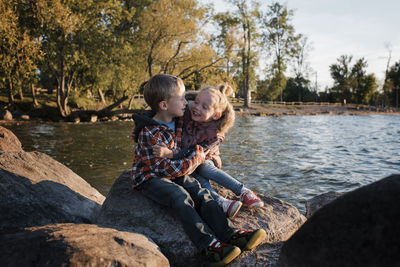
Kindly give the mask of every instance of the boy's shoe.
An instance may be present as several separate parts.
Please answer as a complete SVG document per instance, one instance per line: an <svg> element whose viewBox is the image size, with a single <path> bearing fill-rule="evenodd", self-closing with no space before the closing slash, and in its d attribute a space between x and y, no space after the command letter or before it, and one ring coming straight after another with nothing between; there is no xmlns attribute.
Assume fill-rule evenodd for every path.
<svg viewBox="0 0 400 267"><path fill-rule="evenodd" d="M266 232L262 229L252 231L238 230L234 233L229 242L229 244L239 247L242 250L250 250L257 246L258 245L264 240L266 236Z"/></svg>
<svg viewBox="0 0 400 267"><path fill-rule="evenodd" d="M241 201L250 208L263 207L264 205L263 201L252 191L248 189L244 189L240 197Z"/></svg>
<svg viewBox="0 0 400 267"><path fill-rule="evenodd" d="M219 204L222 208L224 212L229 218L233 218L238 212L240 209L242 205L242 203L241 201L233 200L226 199L221 197L219 201L218 202Z"/></svg>
<svg viewBox="0 0 400 267"><path fill-rule="evenodd" d="M218 266L223 266L229 263L233 260L240 255L241 251L237 246L235 246L221 242L222 241L216 240L212 245L207 248L206 248L204 252L208 262L210 263L210 265L215 267Z"/></svg>

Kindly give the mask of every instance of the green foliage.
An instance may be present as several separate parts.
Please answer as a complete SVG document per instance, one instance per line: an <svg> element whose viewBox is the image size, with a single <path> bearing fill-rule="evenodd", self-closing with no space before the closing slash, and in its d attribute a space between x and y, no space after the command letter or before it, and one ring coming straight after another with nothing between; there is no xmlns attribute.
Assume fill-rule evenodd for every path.
<svg viewBox="0 0 400 267"><path fill-rule="evenodd" d="M13 96L18 90L22 92L22 89L28 85L34 80L36 68L36 64L41 55L38 42L28 34L27 30L19 20L20 5L19 1L3 0L0 3L0 88L6 88L9 95L9 101L13 102Z"/></svg>
<svg viewBox="0 0 400 267"><path fill-rule="evenodd" d="M268 10L262 19L262 25L265 30L262 35L266 50L272 57L272 65L270 69L272 76L271 84L272 88L269 89L270 93L270 97L274 97L277 92L279 91L281 102L283 97L282 93L286 83L284 73L286 71L288 62L294 58L299 53L300 47L299 42L301 35L296 34L293 25L289 24L293 16L293 11L277 2L274 2L268 6Z"/></svg>
<svg viewBox="0 0 400 267"><path fill-rule="evenodd" d="M372 74L367 75L365 69L367 66L367 62L362 58L357 61L353 66L351 66L352 56L342 55L337 61L339 62L330 66L331 75L334 81L334 86L330 89L330 93L334 101L339 102L346 100L347 103L351 102L359 104L368 104L377 89L376 77Z"/></svg>
<svg viewBox="0 0 400 267"><path fill-rule="evenodd" d="M310 81L303 78L303 77L300 77L296 78L290 78L287 80L286 87L284 91L284 99L285 101L296 102L312 102L316 100L318 96L317 96L316 92L314 92L310 89L309 84L310 86Z"/></svg>
<svg viewBox="0 0 400 267"><path fill-rule="evenodd" d="M52 99L63 117L71 111L69 107L86 109L100 107L99 99L92 97L100 91L107 92L107 102L115 101L122 96L133 96L150 76L159 73L168 73L179 76L184 79L187 90L198 90L205 85L217 85L223 82L229 83L238 95L246 98L251 91L256 91L257 99L265 100L297 100L316 99L310 89L306 59L308 47L307 38L296 33L291 22L294 12L275 0L263 11L259 1L241 0L227 0L234 7L225 13L216 13L210 8L195 0L60 0L46 1L0 0L0 88L12 103L14 94L31 91L31 84L51 91L57 89L56 99ZM358 103L370 103L378 98L375 75L365 73L367 63L362 58L351 67L351 57L343 56L329 68L335 85L323 96L333 101L340 101L344 99ZM384 86L384 96L395 105L399 89L396 65L388 71ZM261 56L267 51L267 65L264 72L264 80L258 80L256 69ZM216 30L211 34L204 32L211 23ZM292 61L294 77L289 77L287 72Z"/></svg>
<svg viewBox="0 0 400 267"><path fill-rule="evenodd" d="M384 92L387 97L388 97L389 101L390 104L398 108L400 103L400 61L398 61L392 66L390 68L386 76L386 78L384 86Z"/></svg>

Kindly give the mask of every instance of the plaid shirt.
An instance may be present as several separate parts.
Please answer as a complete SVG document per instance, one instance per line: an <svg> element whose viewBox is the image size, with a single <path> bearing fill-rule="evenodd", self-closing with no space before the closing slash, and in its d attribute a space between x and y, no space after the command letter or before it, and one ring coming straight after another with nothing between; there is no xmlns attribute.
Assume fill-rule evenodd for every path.
<svg viewBox="0 0 400 267"><path fill-rule="evenodd" d="M132 186L135 187L139 185L148 179L153 178L167 178L171 179L189 174L191 174L198 166L204 162L204 154L197 149L188 156L180 159L171 159L156 157L153 154L153 149L154 145L159 145L164 144L169 148L175 151L180 148L182 137L183 116L177 120L175 132L164 125L156 123L145 125L138 134L138 139L135 151L135 156L133 166L130 171L132 182Z"/></svg>

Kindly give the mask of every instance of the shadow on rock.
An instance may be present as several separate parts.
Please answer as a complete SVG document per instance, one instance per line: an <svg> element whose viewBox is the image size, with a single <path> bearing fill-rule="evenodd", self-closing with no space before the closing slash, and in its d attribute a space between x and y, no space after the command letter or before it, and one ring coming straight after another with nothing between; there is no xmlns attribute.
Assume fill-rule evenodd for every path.
<svg viewBox="0 0 400 267"><path fill-rule="evenodd" d="M400 266L400 229L399 225L400 215L400 175L393 175L345 194L320 209L283 245L279 259L278 266L298 267L329 266Z"/></svg>

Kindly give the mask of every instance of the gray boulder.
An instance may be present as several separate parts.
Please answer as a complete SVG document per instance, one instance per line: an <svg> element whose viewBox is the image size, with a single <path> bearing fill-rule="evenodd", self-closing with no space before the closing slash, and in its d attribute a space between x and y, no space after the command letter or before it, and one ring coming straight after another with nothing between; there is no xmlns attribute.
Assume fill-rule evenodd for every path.
<svg viewBox="0 0 400 267"><path fill-rule="evenodd" d="M0 230L6 228L15 228L50 224L54 223L69 222L86 223L91 222L99 210L104 200L104 196L91 186L84 180L64 165L42 153L36 152L4 152L0 154Z"/></svg>
<svg viewBox="0 0 400 267"><path fill-rule="evenodd" d="M13 116L11 112L9 110L6 110L2 111L0 115L0 119L7 121L11 121L13 120Z"/></svg>
<svg viewBox="0 0 400 267"><path fill-rule="evenodd" d="M399 225L400 217L400 175L393 175L381 180L347 193L318 210L292 237L283 245L277 266L303 267L324 266L400 266L400 229Z"/></svg>
<svg viewBox="0 0 400 267"><path fill-rule="evenodd" d="M306 209L306 218L310 218L314 213L322 207L331 202L340 196L344 194L345 193L330 191L329 192L316 196L311 199L306 201L305 205Z"/></svg>
<svg viewBox="0 0 400 267"><path fill-rule="evenodd" d="M143 234L154 240L160 247L162 251L170 261L171 265L178 266L201 266L205 264L201 259L199 253L185 233L180 222L174 215L172 211L167 208L162 207L148 199L139 192L131 188L130 180L128 172L124 172L114 183L106 199L103 204L96 222L101 225L114 227L121 230L128 230ZM249 229L264 228L267 232L267 237L262 245L257 250L243 253L239 258L229 265L231 266L241 266L246 265L253 266L260 264L264 266L268 263L275 263L277 259L276 249L280 247L278 243L287 239L304 223L305 219L294 206L271 197L260 196L265 203L264 207L257 210L242 209L233 222L237 228Z"/></svg>
<svg viewBox="0 0 400 267"><path fill-rule="evenodd" d="M18 138L9 130L1 126L0 127L0 152L20 151L23 151L22 146Z"/></svg>
<svg viewBox="0 0 400 267"><path fill-rule="evenodd" d="M169 266L168 260L159 250L156 244L143 235L126 232L122 232L109 228L102 228L95 225L85 224L57 224L26 228L19 232L0 235L0 266L18 267L23 266L150 266Z"/></svg>

